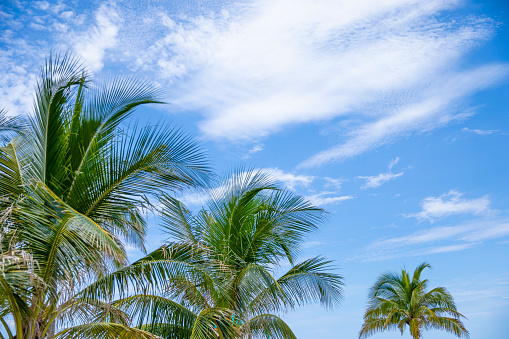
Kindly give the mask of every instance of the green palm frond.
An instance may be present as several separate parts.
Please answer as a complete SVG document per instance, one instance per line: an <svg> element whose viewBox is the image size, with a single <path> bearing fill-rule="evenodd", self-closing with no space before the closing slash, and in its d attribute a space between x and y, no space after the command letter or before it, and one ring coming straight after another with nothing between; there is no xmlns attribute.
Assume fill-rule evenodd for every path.
<svg viewBox="0 0 509 339"><path fill-rule="evenodd" d="M209 289L219 289L212 276L214 267L208 267L208 263L200 252L199 248L185 244L178 244L174 243L163 246L141 259L124 268L120 269L97 280L82 290L78 295L78 297L99 299L118 294L122 297L127 296L129 292L141 293L148 289L159 291L164 291L168 288L168 284L178 284L182 281L197 281L203 286Z"/></svg>
<svg viewBox="0 0 509 339"><path fill-rule="evenodd" d="M152 324L147 324L137 327L140 329L149 332L158 336L165 339L179 339L190 338L192 333L192 327L167 323L161 323L157 324L156 323Z"/></svg>
<svg viewBox="0 0 509 339"><path fill-rule="evenodd" d="M53 336L49 339L124 339L160 339L162 338L146 331L119 324L111 323L105 323L97 322L88 324L80 325L64 329Z"/></svg>
<svg viewBox="0 0 509 339"><path fill-rule="evenodd" d="M194 244L198 244L203 235L199 234L200 230L192 214L182 202L166 194L163 194L160 201L162 206L161 213L162 226L168 233L171 237L180 242Z"/></svg>
<svg viewBox="0 0 509 339"><path fill-rule="evenodd" d="M270 314L260 314L242 325L241 331L244 335L244 337L258 339L296 339L295 335L289 326L280 318L274 315Z"/></svg>
<svg viewBox="0 0 509 339"><path fill-rule="evenodd" d="M58 180L62 179L62 168L67 168L66 149L68 134L66 127L71 118L70 112L66 109L67 104L71 101L74 94L73 88L83 82L87 75L79 60L69 52L63 55L50 56L41 70L41 75L37 84L36 95L36 101L34 107L35 112L30 117L30 137L32 149L33 175L41 182L46 182L53 190L53 185L59 185Z"/></svg>
<svg viewBox="0 0 509 339"><path fill-rule="evenodd" d="M6 146L0 148L0 209L1 207L0 216L1 214L0 220L4 221L12 211L21 194L23 193L23 179L21 174L21 170L15 146L12 142Z"/></svg>
<svg viewBox="0 0 509 339"><path fill-rule="evenodd" d="M263 312L282 311L318 301L324 306L328 308L332 308L339 305L343 297L343 284L342 277L332 272L331 261L328 261L321 257L317 257L307 260L293 267L278 279L271 288L266 289L253 299L249 308L254 313Z"/></svg>
<svg viewBox="0 0 509 339"><path fill-rule="evenodd" d="M140 294L115 301L112 305L122 310L132 319L136 327L141 328L144 326L158 326L161 324L167 324L191 329L198 316L193 311L186 308L180 304L174 301L157 295Z"/></svg>
<svg viewBox="0 0 509 339"><path fill-rule="evenodd" d="M233 314L232 309L215 307L216 308L208 308L201 311L194 322L191 334L190 339L216 339L217 337L227 339L233 339L238 337L239 329L232 321Z"/></svg>
<svg viewBox="0 0 509 339"><path fill-rule="evenodd" d="M24 134L26 130L27 126L26 127L26 122L23 117L19 116L8 116L8 112L4 109L0 109L0 145L4 145L7 143L16 135Z"/></svg>
<svg viewBox="0 0 509 339"><path fill-rule="evenodd" d="M105 230L91 219L75 211L61 201L41 183L23 202L22 207L16 212L16 221L18 225L16 232L16 240L29 245L26 246L38 263L38 272L45 282L52 285L52 281L84 281L86 273L95 272L99 277L104 273L110 263L117 266L123 265L126 261L125 251L121 243L110 233Z"/></svg>
<svg viewBox="0 0 509 339"><path fill-rule="evenodd" d="M64 327L76 326L80 324L103 322L115 323L128 326L132 319L129 315L124 312L118 307L110 302L102 300L89 298L81 298L74 296L71 299L59 306L57 311L59 315L58 325Z"/></svg>

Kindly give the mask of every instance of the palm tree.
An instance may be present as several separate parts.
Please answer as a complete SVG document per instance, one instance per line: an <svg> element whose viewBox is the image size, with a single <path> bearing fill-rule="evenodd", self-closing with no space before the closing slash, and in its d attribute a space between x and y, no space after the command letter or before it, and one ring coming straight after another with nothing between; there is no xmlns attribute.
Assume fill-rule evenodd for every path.
<svg viewBox="0 0 509 339"><path fill-rule="evenodd" d="M335 307L342 298L342 278L331 271L331 262L319 256L296 263L299 251L306 236L317 229L324 218L324 212L293 192L278 188L269 177L261 172L243 171L236 173L219 188L212 190L212 196L207 208L194 215L180 202L168 196L163 199L162 221L173 241L128 267L98 280L95 286L82 292L81 297L98 298L98 291L102 290L104 295L121 294L122 298L113 302L113 306L127 314L133 321L132 325L165 338L215 339L220 338L296 338L291 329L278 315L302 305L313 302L319 302L326 307ZM138 288L131 294L124 286L134 286ZM283 268L289 264L290 269L278 275Z"/></svg>
<svg viewBox="0 0 509 339"><path fill-rule="evenodd" d="M370 300L364 316L364 321L358 338L365 338L377 332L399 329L402 335L406 327L410 328L410 333L414 339L422 339L422 331L432 329L444 330L459 337L469 338L469 334L460 319L465 317L457 311L452 295L443 287L438 287L426 292L428 279L421 280L421 273L426 268L431 266L427 263L423 263L415 269L412 279L406 270L402 270L401 275L391 274L382 274L371 289L369 295Z"/></svg>
<svg viewBox="0 0 509 339"><path fill-rule="evenodd" d="M165 192L172 192L189 187L203 186L210 174L204 155L193 141L181 131L166 124L140 126L130 118L139 106L158 102L159 90L150 84L131 77L115 77L101 84L93 83L86 70L74 56L66 55L47 58L36 88L34 110L29 116L29 122L25 132L0 149L0 215L3 248L27 253L36 264L31 266L30 272L38 277L39 283L25 289L27 293L16 299L26 312L12 307L4 308L0 319L9 332L4 320L6 316L17 318L15 332L11 337L32 339L53 337L80 338L154 337L149 333L127 327L121 312L111 313L108 319L94 319L95 314L109 306L99 300L79 300L75 298L75 292L94 280L127 265L125 242L143 250L146 225L143 210L151 207L150 200ZM5 296L1 294L3 305L11 305ZM75 327L65 327L73 322L68 319L74 319Z"/></svg>

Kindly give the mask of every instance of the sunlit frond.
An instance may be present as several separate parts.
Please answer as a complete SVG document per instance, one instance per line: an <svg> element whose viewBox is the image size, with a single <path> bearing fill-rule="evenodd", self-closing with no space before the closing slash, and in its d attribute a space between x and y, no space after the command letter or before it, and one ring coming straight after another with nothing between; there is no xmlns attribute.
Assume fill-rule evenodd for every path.
<svg viewBox="0 0 509 339"><path fill-rule="evenodd" d="M95 323L80 325L64 329L53 336L49 339L125 339L162 339L160 337L140 329L132 328L124 325L112 323L102 323L98 322Z"/></svg>
<svg viewBox="0 0 509 339"><path fill-rule="evenodd" d="M241 331L244 338L263 339L269 338L280 339L296 339L295 335L289 326L280 318L274 315L270 314L261 314L249 320L249 321L242 325Z"/></svg>

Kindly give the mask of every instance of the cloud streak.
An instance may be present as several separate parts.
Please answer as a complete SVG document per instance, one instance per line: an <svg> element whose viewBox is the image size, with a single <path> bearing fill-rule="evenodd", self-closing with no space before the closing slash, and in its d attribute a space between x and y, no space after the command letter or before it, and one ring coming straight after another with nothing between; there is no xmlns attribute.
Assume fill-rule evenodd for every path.
<svg viewBox="0 0 509 339"><path fill-rule="evenodd" d="M350 200L355 198L355 197L351 195L339 196L326 196L329 195L335 194L335 192L323 192L321 193L306 197L310 202L317 206L322 206L334 204L337 204L344 201Z"/></svg>
<svg viewBox="0 0 509 339"><path fill-rule="evenodd" d="M489 207L490 201L488 196L472 199L468 199L462 198L463 194L455 190L452 190L438 197L429 197L424 199L421 203L422 211L414 214L405 215L411 217L415 217L419 219L426 219L433 221L434 219L446 217L451 215L460 214L486 215L495 212Z"/></svg>
<svg viewBox="0 0 509 339"><path fill-rule="evenodd" d="M397 157L391 161L388 166L389 172L387 173L381 173L375 176L358 176L357 178L365 180L365 184L361 186L361 189L377 188L386 182L394 179L403 175L405 172L396 173L392 173L392 168L399 162L400 158Z"/></svg>
<svg viewBox="0 0 509 339"><path fill-rule="evenodd" d="M344 143L325 151L320 152L301 163L299 167L314 167L336 161L342 161L396 140L400 137L411 133L428 131L447 124L452 121L464 118L472 114L451 109L452 113L446 111L459 100L490 86L506 77L509 73L509 64L494 64L480 67L476 69L459 73L451 76L447 79L441 79L442 84L437 83L435 87L429 90L420 101L403 106L395 111L392 115L364 125L351 133L349 139Z"/></svg>
<svg viewBox="0 0 509 339"><path fill-rule="evenodd" d="M358 260L367 261L386 260L401 257L421 256L431 254L445 253L466 250L480 245L489 240L504 238L509 237L509 219L505 218L497 219L480 219L453 226L445 226L432 228L415 232L408 235L375 241L367 246L356 256L349 258L349 260Z"/></svg>

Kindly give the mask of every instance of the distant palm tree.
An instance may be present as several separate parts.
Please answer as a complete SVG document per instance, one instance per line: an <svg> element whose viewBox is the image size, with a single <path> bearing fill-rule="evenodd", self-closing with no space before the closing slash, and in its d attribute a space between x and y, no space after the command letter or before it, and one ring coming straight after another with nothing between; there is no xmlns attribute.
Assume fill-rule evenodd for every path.
<svg viewBox="0 0 509 339"><path fill-rule="evenodd" d="M406 270L402 270L401 275L391 274L383 274L372 287L369 294L370 300L364 316L364 321L358 338L365 338L377 332L399 329L402 335L408 325L410 333L414 339L421 339L422 331L432 329L444 330L459 337L469 338L469 334L460 319L464 317L456 308L453 298L445 288L438 287L426 292L428 280L421 280L421 273L426 268L431 266L425 262L416 268L412 278Z"/></svg>
<svg viewBox="0 0 509 339"><path fill-rule="evenodd" d="M182 203L168 196L163 200L162 219L171 237L175 240L128 267L99 280L93 288L82 292L83 297L97 297L97 291L104 290L105 294L120 293L126 296L111 304L135 320L131 325L167 339L266 338L296 338L289 326L277 315L307 303L318 302L327 307L335 307L342 298L342 278L331 270L331 262L319 257L308 259L299 263L295 262L306 236L318 228L324 217L324 211L292 192L278 188L268 176L260 172L242 171L233 174L220 188L214 190L207 209L203 209L196 215L192 215ZM141 293L126 295L127 287L136 285ZM290 265L287 271L277 275L285 266Z"/></svg>
<svg viewBox="0 0 509 339"><path fill-rule="evenodd" d="M151 103L161 103L158 99L159 92L152 84L129 77L116 77L101 84L92 83L90 77L77 59L69 54L48 58L43 68L36 88L34 108L25 131L0 150L0 212L2 252L7 253L26 253L35 264L30 265L29 273L38 277L33 286L15 286L20 279L4 284L6 293L0 292L2 311L0 319L9 332L4 318L10 316L15 318L15 332L11 337L28 339L57 337L76 338L116 338L123 337L144 338L155 337L149 333L127 327L123 313L110 311L109 318L96 318L97 313L109 307L105 300L88 300L76 298L75 293L94 280L126 265L127 258L124 241L143 250L146 224L142 209L150 207L149 197L193 186L202 186L210 174L204 155L194 142L179 130L165 124L142 126L127 121L139 106ZM0 120L11 132L15 126L11 119L0 113Z"/></svg>

